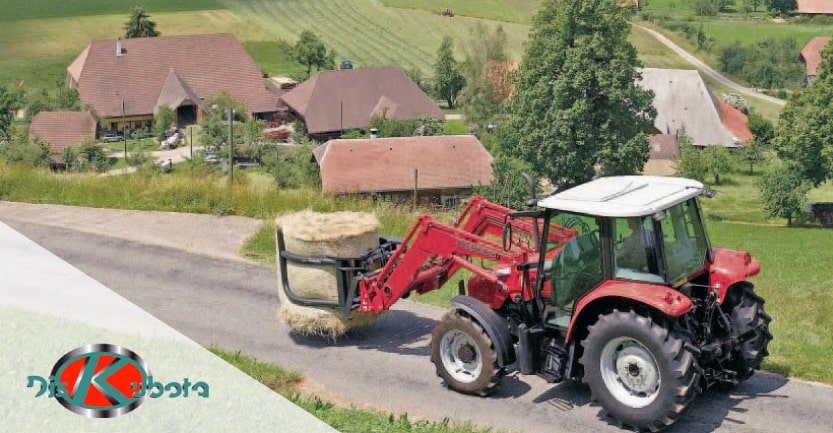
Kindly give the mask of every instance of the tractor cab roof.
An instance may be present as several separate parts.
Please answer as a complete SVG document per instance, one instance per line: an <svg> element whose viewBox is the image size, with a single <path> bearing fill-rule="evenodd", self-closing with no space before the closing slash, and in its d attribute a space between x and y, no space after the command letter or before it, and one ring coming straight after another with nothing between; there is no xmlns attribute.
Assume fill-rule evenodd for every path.
<svg viewBox="0 0 833 433"><path fill-rule="evenodd" d="M539 200L538 205L545 208L606 217L636 217L652 215L656 212L664 210L701 194L704 189L703 184L697 181L683 178L652 176L614 176L599 178Z"/></svg>

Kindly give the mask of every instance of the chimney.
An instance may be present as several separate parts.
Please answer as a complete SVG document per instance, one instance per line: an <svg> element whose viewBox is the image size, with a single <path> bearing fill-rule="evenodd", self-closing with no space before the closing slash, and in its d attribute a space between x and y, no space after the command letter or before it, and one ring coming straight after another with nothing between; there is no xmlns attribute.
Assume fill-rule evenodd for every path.
<svg viewBox="0 0 833 433"><path fill-rule="evenodd" d="M371 128L370 131L370 138L372 139L376 139L378 136L378 129L374 128Z"/></svg>
<svg viewBox="0 0 833 433"><path fill-rule="evenodd" d="M121 38L118 38L116 42L116 53L117 57L121 57L123 55L123 51Z"/></svg>

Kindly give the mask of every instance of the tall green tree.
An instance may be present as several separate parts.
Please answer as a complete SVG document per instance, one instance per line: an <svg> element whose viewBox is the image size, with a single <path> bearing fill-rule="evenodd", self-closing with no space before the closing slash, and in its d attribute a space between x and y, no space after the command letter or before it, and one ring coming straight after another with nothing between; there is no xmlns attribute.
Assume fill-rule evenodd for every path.
<svg viewBox="0 0 833 433"><path fill-rule="evenodd" d="M331 51L328 52L327 48L321 40L312 32L308 30L303 30L293 50L295 59L306 67L306 74L308 79L311 75L313 65L319 70L329 70L334 68L334 62L335 54Z"/></svg>
<svg viewBox="0 0 833 433"><path fill-rule="evenodd" d="M434 65L434 96L443 99L447 102L448 108L452 109L457 96L466 84L466 80L460 71L459 66L453 54L453 40L449 35L443 38L437 53L437 59Z"/></svg>
<svg viewBox="0 0 833 433"><path fill-rule="evenodd" d="M125 33L125 38L129 39L132 38L155 37L159 36L160 32L156 30L156 23L150 20L150 17L144 9L140 7L134 7L134 8L128 20L124 25Z"/></svg>
<svg viewBox="0 0 833 433"><path fill-rule="evenodd" d="M796 10L798 8L796 0L767 0L767 10L774 13L778 13L782 15L786 15L790 11Z"/></svg>
<svg viewBox="0 0 833 433"><path fill-rule="evenodd" d="M652 127L656 112L652 106L653 92L642 89L636 84L640 77L636 67L640 66L635 48L628 42L630 7L620 7L617 0L545 0L534 19L526 51L520 67L515 96L511 105L511 119L517 143L505 143L511 147L513 155L531 163L535 169L555 182L578 183L591 179L596 173L597 165L601 174L635 173L647 163L649 147L647 133Z"/></svg>
<svg viewBox="0 0 833 433"><path fill-rule="evenodd" d="M830 61L833 56L833 47L829 43L821 52L821 61L817 69L817 75L810 86L797 91L790 96L780 116L773 141L773 146L781 158L795 162L802 176L816 186L833 177L833 66Z"/></svg>
<svg viewBox="0 0 833 433"><path fill-rule="evenodd" d="M10 135L9 130L14 120L16 113L22 106L22 97L20 92L6 89L6 87L0 86L0 139L7 139Z"/></svg>
<svg viewBox="0 0 833 433"><path fill-rule="evenodd" d="M466 85L460 94L459 102L463 109L467 120L479 128L495 123L504 112L505 97L497 86L493 76L490 72L509 61L508 46L508 36L500 25L493 27L487 26L478 22L471 32L471 37L465 49L465 58L461 65L461 70L466 81Z"/></svg>

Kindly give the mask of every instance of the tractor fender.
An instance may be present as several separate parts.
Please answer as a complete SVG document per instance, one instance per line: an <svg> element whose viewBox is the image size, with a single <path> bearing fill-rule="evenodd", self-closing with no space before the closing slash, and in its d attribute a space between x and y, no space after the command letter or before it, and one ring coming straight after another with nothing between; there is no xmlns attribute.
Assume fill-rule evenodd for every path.
<svg viewBox="0 0 833 433"><path fill-rule="evenodd" d="M450 302L453 307L466 313L482 327L492 342L497 356L497 362L500 367L506 367L516 361L514 346L507 322L494 311L478 299L464 295L453 297Z"/></svg>
<svg viewBox="0 0 833 433"><path fill-rule="evenodd" d="M679 317L689 312L693 307L691 300L686 296L670 287L661 285L628 281L608 280L579 300L574 310L566 337L566 341L570 341L576 324L579 320L586 324L590 324L596 318L582 318L585 309L592 312L597 308L586 308L597 302L609 302L614 305L621 304L644 304L662 313L672 317Z"/></svg>
<svg viewBox="0 0 833 433"><path fill-rule="evenodd" d="M712 248L713 259L710 268L710 283L714 286L719 287L718 292L719 299L723 302L726 298L728 289L737 283L744 281L758 274L760 270L760 265L758 261L751 257L750 253L745 251L736 251L720 248Z"/></svg>

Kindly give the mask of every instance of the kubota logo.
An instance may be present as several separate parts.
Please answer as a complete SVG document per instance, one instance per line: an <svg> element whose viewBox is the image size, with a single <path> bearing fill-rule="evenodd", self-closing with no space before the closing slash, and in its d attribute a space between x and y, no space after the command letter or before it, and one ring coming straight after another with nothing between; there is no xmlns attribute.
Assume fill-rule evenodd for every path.
<svg viewBox="0 0 833 433"><path fill-rule="evenodd" d="M109 418L125 414L137 408L147 397L158 398L168 391L171 398L182 396L188 397L190 390L197 391L197 395L207 399L209 393L208 384L202 381L192 385L186 377L181 384L174 382L165 385L154 381L144 360L133 351L116 345L106 344L90 344L75 349L62 356L55 364L48 379L38 376L28 376L28 387L33 387L37 382L41 385L36 398L48 392L48 397L53 397L66 408L80 415L95 418Z"/></svg>

